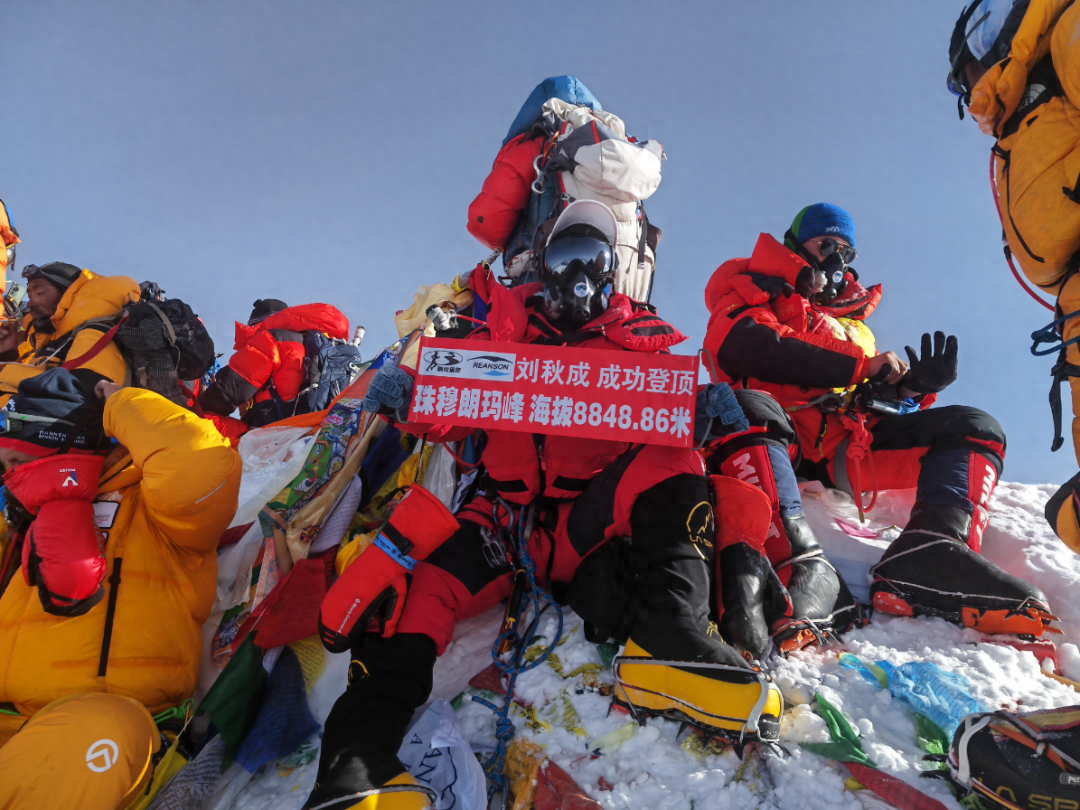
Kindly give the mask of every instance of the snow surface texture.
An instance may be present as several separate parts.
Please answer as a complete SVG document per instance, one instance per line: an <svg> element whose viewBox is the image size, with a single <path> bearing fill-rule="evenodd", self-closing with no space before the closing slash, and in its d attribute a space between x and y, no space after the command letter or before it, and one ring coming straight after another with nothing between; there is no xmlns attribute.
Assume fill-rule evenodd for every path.
<svg viewBox="0 0 1080 810"><path fill-rule="evenodd" d="M838 666L836 645L773 661L771 671L787 702L781 740L790 757L757 758L745 769L733 752L693 756L679 744L677 723L655 720L640 728L625 713L609 712L610 701L576 677L565 679L546 663L519 677L517 695L534 706L534 716L512 712L519 734L536 743L605 808L649 808L711 810L757 807L797 810L880 807L866 791L845 791L846 770L799 747L798 741L828 741L824 721L809 708L816 690L842 710L860 732L866 752L881 768L957 810L959 805L942 782L918 778L923 767L913 718L905 706L855 672ZM1080 694L1042 674L1034 654L987 642L981 634L936 619L877 617L866 628L846 634L844 649L868 660L886 659L895 665L926 660L970 680L972 694L987 707L1026 710L1079 704ZM990 504L991 522L983 544L986 555L1011 573L1027 578L1044 590L1065 634L1058 639L1060 674L1080 681L1080 610L1074 601L1080 584L1080 559L1054 537L1041 513L1054 487L1001 483ZM867 599L866 572L905 521L913 500L913 491L884 492L862 528L849 496L812 485L804 487L805 510L818 537L857 595ZM437 665L432 700L456 696L474 674L490 664L489 650L502 614L497 609L460 625L450 648ZM219 808L299 810L315 780L316 761L293 769L272 763L252 778L232 773L246 784ZM348 655L328 656L327 667L308 697L317 720L322 721L345 684ZM567 610L568 639L557 649L558 663L565 674L585 664L601 664L597 648L584 640L579 619ZM469 741L485 748L494 743L492 712L466 700L457 715ZM854 538L837 526L838 518L857 532L876 536ZM555 617L545 615L541 630L551 639ZM610 684L610 672L600 672L596 679Z"/></svg>

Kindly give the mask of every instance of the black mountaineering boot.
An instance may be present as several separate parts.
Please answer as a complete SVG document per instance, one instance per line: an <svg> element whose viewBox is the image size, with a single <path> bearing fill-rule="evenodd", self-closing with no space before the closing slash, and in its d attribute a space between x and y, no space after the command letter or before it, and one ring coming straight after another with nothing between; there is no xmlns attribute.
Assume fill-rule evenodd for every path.
<svg viewBox="0 0 1080 810"><path fill-rule="evenodd" d="M417 784L398 759L397 754L414 711L424 703L431 691L436 649L433 641L424 634L398 634L387 639L368 632L353 645L348 688L337 700L325 724L316 785L303 810L373 810L377 807L389 810L420 810L434 806L432 791Z"/></svg>
<svg viewBox="0 0 1080 810"><path fill-rule="evenodd" d="M1006 572L968 547L966 542L971 530L971 515L959 506L919 501L914 505L907 527L891 544L879 562L870 569L873 579L871 590L874 609L882 613L906 616L938 616L956 624L988 633L1040 635L1044 632L1061 632L1049 624L1057 619L1051 615L1046 597L1038 588Z"/></svg>
<svg viewBox="0 0 1080 810"><path fill-rule="evenodd" d="M804 514L798 513L781 519L791 547L790 559L775 565L776 570L790 597L792 606L790 615L773 618L771 627L774 643L779 650L787 652L822 642L829 631L839 632L864 625L866 621L862 608L852 595L839 573L828 560L807 522Z"/></svg>

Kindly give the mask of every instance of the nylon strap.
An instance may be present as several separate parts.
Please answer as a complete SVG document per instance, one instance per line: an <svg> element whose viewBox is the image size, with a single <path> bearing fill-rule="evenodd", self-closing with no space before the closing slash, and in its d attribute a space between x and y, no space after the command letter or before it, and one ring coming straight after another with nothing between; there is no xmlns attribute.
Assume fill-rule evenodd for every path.
<svg viewBox="0 0 1080 810"><path fill-rule="evenodd" d="M418 561L407 555L402 554L399 550L384 534L380 533L375 539L374 544L400 565L410 571L412 571Z"/></svg>
<svg viewBox="0 0 1080 810"><path fill-rule="evenodd" d="M107 671L118 593L121 580L122 557L116 556L114 560L113 571L109 578L110 588L104 627L104 631L99 663L98 677L105 677Z"/></svg>
<svg viewBox="0 0 1080 810"><path fill-rule="evenodd" d="M1056 451L1061 447L1064 441L1062 434L1062 409L1060 385L1069 377L1080 377L1080 366L1066 362L1066 349L1062 347L1057 361L1051 370L1052 378L1052 383L1049 395L1049 402L1053 419L1054 433L1051 450Z"/></svg>
<svg viewBox="0 0 1080 810"><path fill-rule="evenodd" d="M128 319L126 311L120 318L118 322L97 341L91 349L82 355L74 359L65 361L60 367L66 370L71 370L79 367L93 359L112 341L121 325Z"/></svg>

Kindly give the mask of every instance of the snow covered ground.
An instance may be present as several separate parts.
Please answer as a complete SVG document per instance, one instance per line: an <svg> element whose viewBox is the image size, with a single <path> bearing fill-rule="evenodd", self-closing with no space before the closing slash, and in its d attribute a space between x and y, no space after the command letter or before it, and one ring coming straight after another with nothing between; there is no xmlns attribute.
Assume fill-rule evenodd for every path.
<svg viewBox="0 0 1080 810"><path fill-rule="evenodd" d="M1031 709L1080 704L1080 694L1043 674L1036 655L985 641L982 635L936 619L876 617L866 628L847 634L842 650L836 646L800 653L770 665L788 705L782 728L782 743L791 756L756 758L744 769L734 753L692 754L679 744L677 723L654 720L640 728L625 714L609 711L610 700L594 688L597 682L610 682L609 671L564 678L546 663L520 677L517 694L535 710L513 714L519 734L538 744L605 808L690 808L694 810L759 807L799 810L871 807L873 800L845 789L846 770L798 747L798 741L828 741L824 721L809 708L816 690L841 709L861 733L866 752L880 767L953 808L960 808L943 782L918 778L922 764L913 716L900 701L837 662L843 650L869 660L886 659L895 665L924 660L969 679L971 692L986 708ZM1002 483L991 502L991 523L984 542L984 553L1008 571L1031 580L1045 591L1066 635L1057 637L1060 674L1080 681L1080 610L1075 595L1080 592L1080 559L1054 537L1041 514L1053 487ZM885 492L862 528L848 496L811 485L803 491L812 527L858 597L867 600L866 572L906 519L914 492ZM293 768L272 764L249 780L237 775L245 787L220 792L215 808L299 810L315 779L315 763ZM461 625L450 649L437 665L434 698L457 696L472 676L490 664L489 649L502 613L498 609ZM558 648L556 665L564 673L601 661L597 648L583 639L580 620L567 611L568 640ZM322 720L345 683L347 656L328 656L327 668L309 697L316 719ZM493 714L478 704L464 700L457 715L471 742L493 744ZM555 619L545 615L542 631L551 637ZM877 536L853 537L837 525L839 519L853 531Z"/></svg>

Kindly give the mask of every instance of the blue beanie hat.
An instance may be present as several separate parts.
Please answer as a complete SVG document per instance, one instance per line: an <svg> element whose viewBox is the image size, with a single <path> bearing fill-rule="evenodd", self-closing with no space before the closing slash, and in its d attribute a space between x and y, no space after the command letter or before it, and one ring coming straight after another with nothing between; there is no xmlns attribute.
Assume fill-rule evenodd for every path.
<svg viewBox="0 0 1080 810"><path fill-rule="evenodd" d="M796 216L789 230L799 244L816 237L825 236L839 237L847 241L852 247L856 246L854 221L844 209L827 203L816 203L802 209Z"/></svg>

